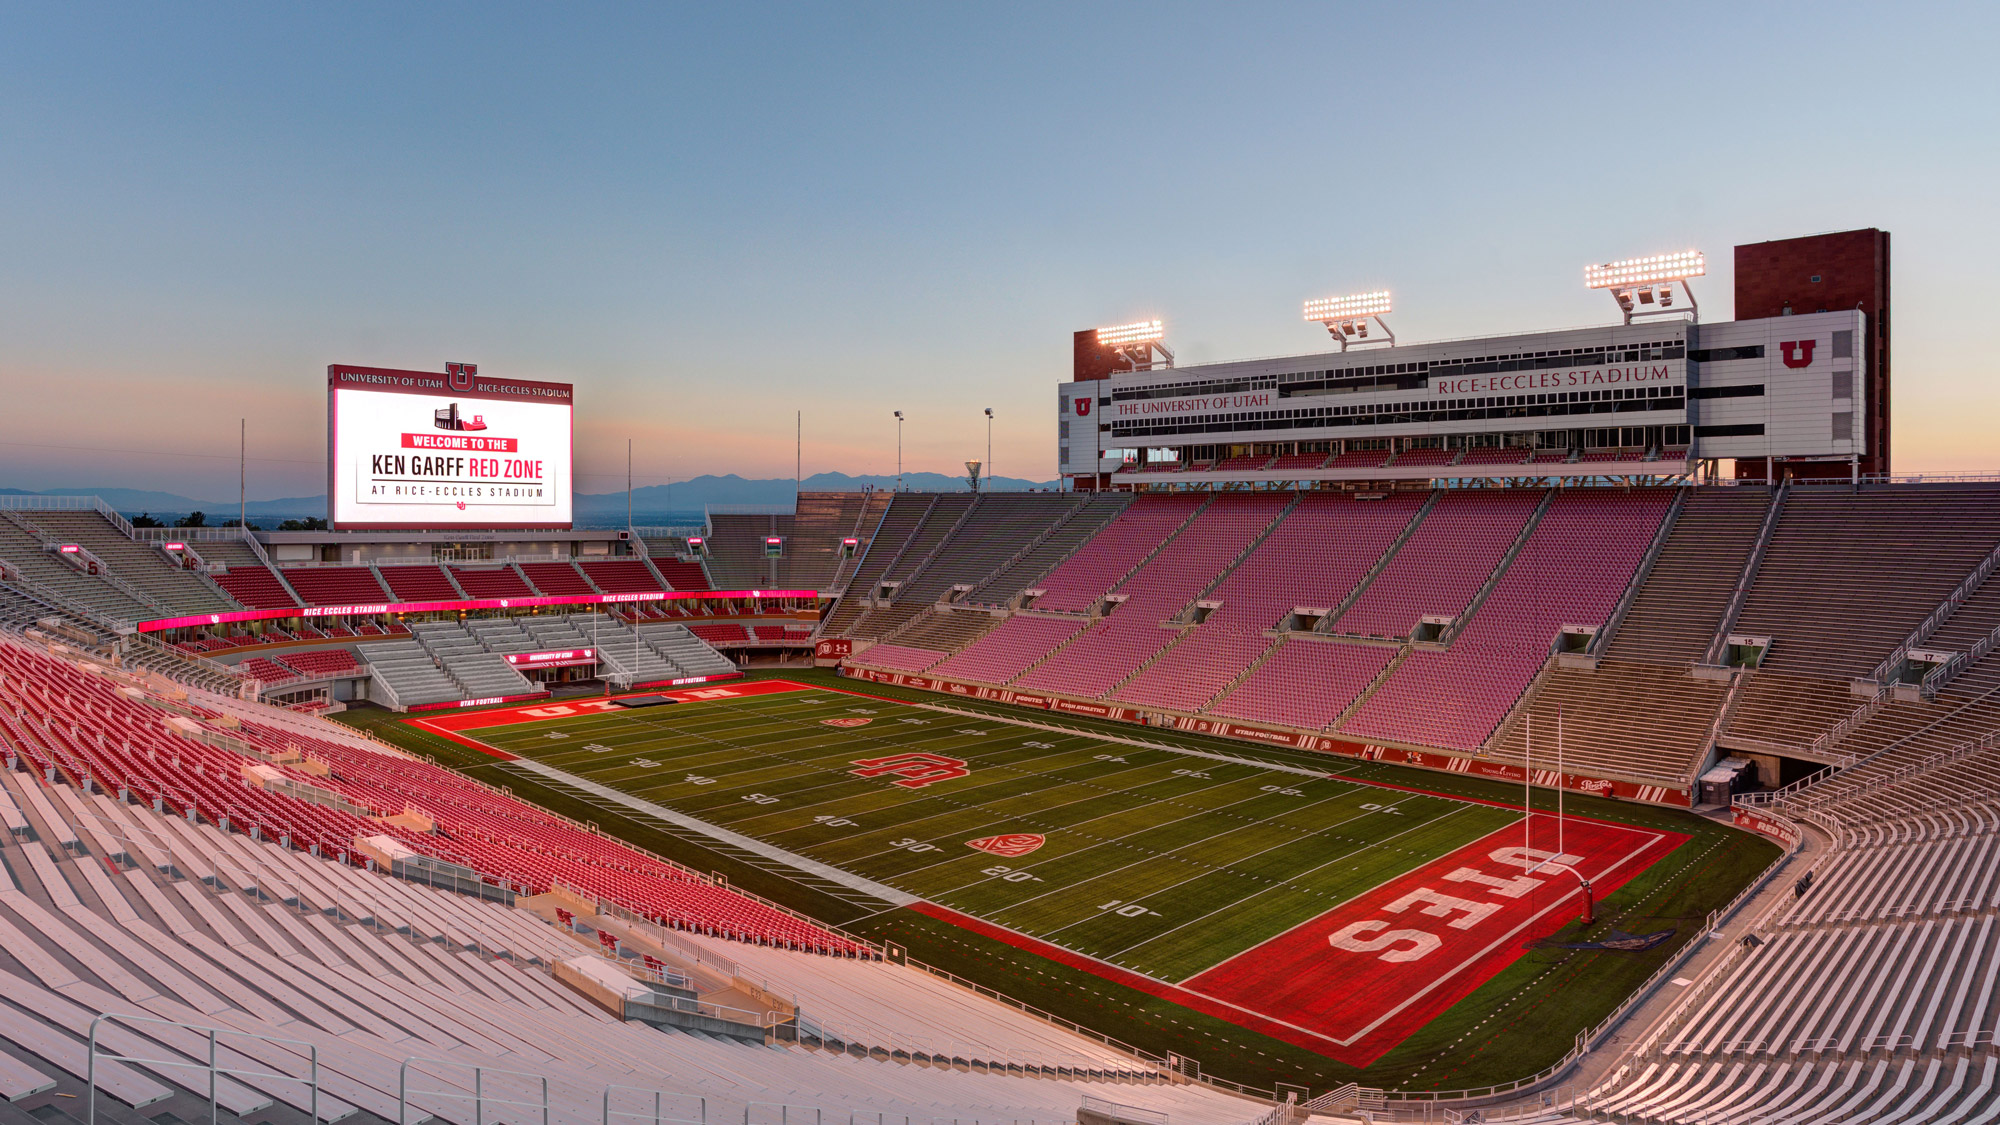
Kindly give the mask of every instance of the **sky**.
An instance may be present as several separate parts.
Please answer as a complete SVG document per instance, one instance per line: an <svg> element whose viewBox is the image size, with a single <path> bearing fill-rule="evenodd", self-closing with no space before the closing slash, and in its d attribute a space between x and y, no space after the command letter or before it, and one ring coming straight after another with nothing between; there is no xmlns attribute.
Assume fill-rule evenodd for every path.
<svg viewBox="0 0 2000 1125"><path fill-rule="evenodd" d="M1732 244L1871 225L1893 232L1896 470L2000 470L1990 434L2000 416L1990 310L1999 302L2000 6L1812 4L1540 5L369 5L52 5L0 3L0 488L139 486L216 499L235 495L238 419L246 418L252 499L323 491L327 363L433 370L460 359L492 375L576 383L579 490L622 490L628 438L639 485L709 473L790 476L801 415L803 472L894 473L900 409L904 467L948 473L987 451L983 408L993 407L992 470L1038 480L1054 477L1054 384L1068 378L1073 330L1160 316L1181 363L1321 351L1325 333L1298 316L1303 298L1390 287L1403 341L1610 323L1615 307L1580 283L1585 263L1695 246L1711 261L1694 291L1711 319L1729 316Z"/></svg>

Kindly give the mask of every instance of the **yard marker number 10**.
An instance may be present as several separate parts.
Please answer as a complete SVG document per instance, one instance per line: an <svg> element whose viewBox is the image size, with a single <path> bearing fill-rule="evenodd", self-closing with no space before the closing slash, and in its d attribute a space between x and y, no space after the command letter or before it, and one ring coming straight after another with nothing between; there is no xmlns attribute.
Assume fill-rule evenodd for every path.
<svg viewBox="0 0 2000 1125"><path fill-rule="evenodd" d="M1159 916L1158 912L1149 909L1138 903L1128 903L1120 905L1123 900L1114 899L1096 908L1102 911L1112 911L1124 917Z"/></svg>

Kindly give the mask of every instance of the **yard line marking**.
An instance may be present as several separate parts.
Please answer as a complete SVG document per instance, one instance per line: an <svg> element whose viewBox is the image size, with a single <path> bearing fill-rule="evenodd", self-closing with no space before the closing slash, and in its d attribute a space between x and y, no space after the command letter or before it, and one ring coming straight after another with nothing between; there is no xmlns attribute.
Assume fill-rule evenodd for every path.
<svg viewBox="0 0 2000 1125"><path fill-rule="evenodd" d="M789 865L834 883L846 886L898 905L911 905L923 900L917 896L768 844L674 810L529 759L519 759L516 766L545 778L558 781L659 820L698 832L736 847Z"/></svg>
<svg viewBox="0 0 2000 1125"><path fill-rule="evenodd" d="M1126 899L1126 903L1142 903L1193 881L1232 869L1240 862L1323 835L1325 831L1344 826L1371 814L1373 810L1356 810L1355 815L1329 825L1325 829L1305 831L1271 846L1230 860L1220 865L1188 857L1182 861L1206 869L1199 873L1133 899ZM1206 846L1244 829L1262 826L1274 820L1352 795L1351 791L1345 794L1333 795L1305 806L1295 807L1218 834L1191 841L1176 848L1158 854L1158 858L1174 858L1177 853L1193 847ZM1068 889L1080 889L1099 879L1137 864L1129 864L1071 884ZM1045 937L1102 916L1100 912L1094 913L1039 935ZM1433 825L1449 816L1449 812L1435 820L1423 822L1423 826ZM1372 842L1361 850L1375 846Z"/></svg>
<svg viewBox="0 0 2000 1125"><path fill-rule="evenodd" d="M1122 815L1126 813L1137 811L1136 809L1125 809L1109 812L1098 816L1092 817L1080 822L1076 825L1062 826L1045 826L1039 825L1032 817L1026 817L1016 818L1015 823L1023 823L1040 827L1044 827L1044 832L1053 831L1072 831L1079 827L1110 816ZM1198 794L1207 792L1213 789L1219 788L1242 781L1255 780L1250 778L1240 778L1236 779L1225 779L1216 781L1215 784L1203 786L1173 799L1151 802L1145 806L1140 806L1141 808L1164 804L1174 804L1177 800L1185 798L1190 798ZM1127 836L1136 834L1139 831L1149 831L1164 827L1169 824L1175 823L1193 816L1203 815L1207 812L1217 810L1202 810L1189 813L1188 816L1178 817L1172 820L1144 829L1137 830L1133 833L1126 833ZM867 859L875 858L887 853L897 850L892 848L885 851L880 851L857 857L856 862ZM1117 839L1121 839L1125 837L1117 837L1112 840L1106 840L1090 845L1090 847L1096 847L1106 843L1110 843ZM950 888L946 891L939 893L949 893L950 890L956 890L972 884L968 883L956 887ZM1171 775L1168 777L1159 779L1159 782L1147 783L1152 784L1174 780ZM1236 804L1242 802L1233 802L1229 805L1221 806L1222 807L1232 807ZM984 877L973 882L985 882ZM1110 796L1116 794L1100 794L1097 796ZM1083 803L1081 800L1069 804L1074 804ZM940 836L935 839L943 839L946 837ZM951 835L957 835L956 831ZM1094 797L1085 799L1095 799ZM961 856L955 858L965 858Z"/></svg>

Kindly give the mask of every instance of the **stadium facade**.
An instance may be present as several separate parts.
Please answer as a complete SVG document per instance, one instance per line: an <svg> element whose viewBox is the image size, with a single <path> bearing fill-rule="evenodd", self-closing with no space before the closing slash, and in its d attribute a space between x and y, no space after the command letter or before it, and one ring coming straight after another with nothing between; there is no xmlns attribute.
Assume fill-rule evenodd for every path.
<svg viewBox="0 0 2000 1125"><path fill-rule="evenodd" d="M1888 473L1887 233L1869 230L1737 247L1737 321L1655 316L1614 326L1335 351L1301 356L1176 367L1152 365L1100 340L1094 330L1076 334L1073 379L1057 388L1059 466L1073 487L1099 489L1155 485L1158 472L1176 472L1175 483L1448 479L1501 473L1496 467L1453 473L1511 448L1538 456L1561 453L1578 467L1633 460L1640 476L1713 475L1719 462L1734 462L1737 477ZM1581 467L1551 470L1555 475L1596 473ZM1784 297L1796 274L1798 295Z"/></svg>

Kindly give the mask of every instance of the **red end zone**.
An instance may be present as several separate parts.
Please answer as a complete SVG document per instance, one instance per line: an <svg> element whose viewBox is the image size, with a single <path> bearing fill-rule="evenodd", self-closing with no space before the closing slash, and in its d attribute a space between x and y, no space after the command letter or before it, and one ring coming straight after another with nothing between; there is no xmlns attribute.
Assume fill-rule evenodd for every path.
<svg viewBox="0 0 2000 1125"><path fill-rule="evenodd" d="M1315 1035L1320 1052L1357 1067L1370 1064L1520 957L1528 944L1554 933L1580 913L1580 886L1571 869L1589 879L1594 898L1606 896L1688 840L1683 834L1574 818L1561 822L1561 854L1555 817L1533 817L1531 842L1518 823L1402 875L1184 982L1182 988L1253 1011Z"/></svg>
<svg viewBox="0 0 2000 1125"><path fill-rule="evenodd" d="M695 702L747 697L784 692L822 690L785 680L761 680L722 686L701 686L666 692L646 691L625 693L621 695L445 715L404 720L409 724L464 746L503 760L514 760L515 756L455 732L512 724L621 710L611 699L647 695L664 695L682 702Z"/></svg>

